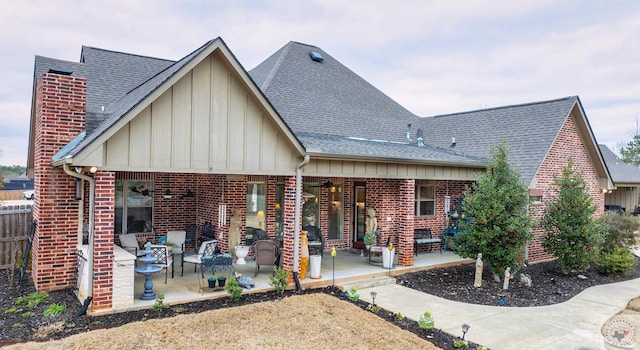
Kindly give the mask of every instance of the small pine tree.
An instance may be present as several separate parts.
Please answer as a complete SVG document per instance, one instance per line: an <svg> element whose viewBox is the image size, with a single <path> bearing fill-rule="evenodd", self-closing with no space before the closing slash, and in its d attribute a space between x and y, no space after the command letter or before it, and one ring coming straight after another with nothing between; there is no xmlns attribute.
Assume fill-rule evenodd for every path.
<svg viewBox="0 0 640 350"><path fill-rule="evenodd" d="M564 273L568 273L572 269L583 269L592 265L596 260L601 246L604 241L605 226L597 222L593 215L597 208L586 189L586 184L580 173L575 171L573 160L569 159L568 163L562 170L561 176L554 179L554 183L556 187L556 198L547 203L547 209L542 221L542 225L546 234L542 241L542 245L546 251L555 255Z"/></svg>
<svg viewBox="0 0 640 350"><path fill-rule="evenodd" d="M457 235L452 239L458 254L466 258L475 258L478 253L482 253L484 261L488 263L495 277L502 276L508 266L514 274L521 266L520 262L524 248L530 237L530 231L534 223L526 211L530 201L526 187L520 179L519 173L510 167L507 161L509 150L503 140L499 145L491 148L491 155L487 170L473 185L465 190L464 195L463 207L465 214L474 219L472 224L462 223L462 228L466 230L466 234Z"/></svg>

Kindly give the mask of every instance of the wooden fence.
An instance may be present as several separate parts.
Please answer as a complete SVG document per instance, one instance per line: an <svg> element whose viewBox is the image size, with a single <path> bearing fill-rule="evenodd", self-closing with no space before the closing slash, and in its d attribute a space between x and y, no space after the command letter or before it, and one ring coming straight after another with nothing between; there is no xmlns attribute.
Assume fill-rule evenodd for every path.
<svg viewBox="0 0 640 350"><path fill-rule="evenodd" d="M15 205L13 206L4 206L0 207L0 270L10 269L12 270L16 268L16 260L22 257L24 251L27 243L30 227L33 220L32 205Z"/></svg>

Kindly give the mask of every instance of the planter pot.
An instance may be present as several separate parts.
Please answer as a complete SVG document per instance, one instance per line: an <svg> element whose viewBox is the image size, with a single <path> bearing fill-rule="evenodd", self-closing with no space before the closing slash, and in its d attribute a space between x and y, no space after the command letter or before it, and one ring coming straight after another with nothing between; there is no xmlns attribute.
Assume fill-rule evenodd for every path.
<svg viewBox="0 0 640 350"><path fill-rule="evenodd" d="M218 283L219 287L224 287L226 283L226 278L224 277L220 277L222 278L218 278Z"/></svg>
<svg viewBox="0 0 640 350"><path fill-rule="evenodd" d="M212 277L208 279L208 284L209 288L215 288L217 279L213 277Z"/></svg>
<svg viewBox="0 0 640 350"><path fill-rule="evenodd" d="M395 248L393 248L390 252L386 247L382 249L383 264L383 268L393 268L393 265L395 253Z"/></svg>
<svg viewBox="0 0 640 350"><path fill-rule="evenodd" d="M321 255L311 255L310 258L310 277L313 279L317 279L321 278Z"/></svg>

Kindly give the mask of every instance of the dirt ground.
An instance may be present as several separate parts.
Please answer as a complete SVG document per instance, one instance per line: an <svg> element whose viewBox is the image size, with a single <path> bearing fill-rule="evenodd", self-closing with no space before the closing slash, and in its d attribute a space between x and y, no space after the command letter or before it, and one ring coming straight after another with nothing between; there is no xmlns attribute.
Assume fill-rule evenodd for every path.
<svg viewBox="0 0 640 350"><path fill-rule="evenodd" d="M131 323L115 328L95 330L44 343L38 342L22 343L9 346L5 349L42 349L45 343L47 349L189 349L216 347L250 349L337 349L341 348L354 349L438 349L434 345L410 332L404 330L353 304L322 293L287 297L274 301L166 318Z"/></svg>

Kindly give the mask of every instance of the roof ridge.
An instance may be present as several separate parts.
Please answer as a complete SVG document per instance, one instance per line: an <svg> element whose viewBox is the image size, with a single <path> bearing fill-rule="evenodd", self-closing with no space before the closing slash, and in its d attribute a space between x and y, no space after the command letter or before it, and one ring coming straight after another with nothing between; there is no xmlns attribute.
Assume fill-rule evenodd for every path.
<svg viewBox="0 0 640 350"><path fill-rule="evenodd" d="M421 118L434 118L447 117L456 115L467 114L475 113L483 111L489 111L510 108L517 107L530 106L549 103L556 102L573 99L577 99L579 97L576 95L572 96L568 96L560 98L548 100L538 101L523 103L500 106L488 108L478 109L459 112L455 112L451 113L437 115L426 117Z"/></svg>
<svg viewBox="0 0 640 350"><path fill-rule="evenodd" d="M281 49L282 51L269 73L260 87L262 91L266 90L281 65L294 42L295 41L290 41Z"/></svg>
<svg viewBox="0 0 640 350"><path fill-rule="evenodd" d="M149 81L153 79L157 76L163 73L194 53L198 51L203 49L203 48L212 44L216 39L214 39L207 41L207 42L196 49L188 53L188 54L176 61L169 61L173 63L149 78L138 85L129 90L123 97L127 95L133 91L139 88L144 85Z"/></svg>
<svg viewBox="0 0 640 350"><path fill-rule="evenodd" d="M96 50L113 53L130 56L134 56L144 58L164 61L171 62L175 62L177 61L173 60L162 58L145 55L131 53L120 51L106 49L100 48L84 45L82 45L80 61L82 62L82 56L83 58L85 48L90 49Z"/></svg>

